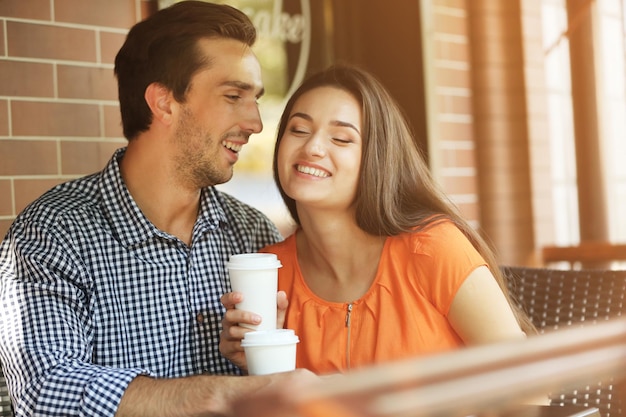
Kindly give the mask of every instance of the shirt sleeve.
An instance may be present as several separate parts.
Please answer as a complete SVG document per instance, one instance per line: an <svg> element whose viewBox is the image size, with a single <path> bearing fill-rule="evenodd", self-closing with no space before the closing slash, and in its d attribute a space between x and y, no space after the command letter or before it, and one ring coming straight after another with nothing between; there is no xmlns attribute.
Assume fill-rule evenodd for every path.
<svg viewBox="0 0 626 417"><path fill-rule="evenodd" d="M57 238L58 230L53 233L34 224L15 222L0 247L0 335L0 358L17 415L64 415L79 416L114 415L128 383L139 374L149 374L145 370L133 368L123 369L99 366L91 363L94 333L89 303L93 289L84 267L71 247L71 240Z"/></svg>
<svg viewBox="0 0 626 417"><path fill-rule="evenodd" d="M458 290L470 273L480 266L487 265L484 259L458 227L448 220L436 224L424 231L415 233L414 238L414 253L418 256L415 267L419 269L417 276L422 278L418 282L433 304L442 314L447 316L452 302Z"/></svg>

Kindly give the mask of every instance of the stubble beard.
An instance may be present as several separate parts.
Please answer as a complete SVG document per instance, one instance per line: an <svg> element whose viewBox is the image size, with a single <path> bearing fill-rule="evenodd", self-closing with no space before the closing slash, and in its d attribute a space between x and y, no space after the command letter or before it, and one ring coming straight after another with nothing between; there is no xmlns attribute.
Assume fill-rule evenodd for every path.
<svg viewBox="0 0 626 417"><path fill-rule="evenodd" d="M224 183L230 180L233 175L233 168L222 170L216 164L221 146L221 137L218 142L202 129L192 113L184 106L182 112L182 117L175 133L177 144L178 153L175 157L177 171L184 184L189 184L189 186L198 189Z"/></svg>

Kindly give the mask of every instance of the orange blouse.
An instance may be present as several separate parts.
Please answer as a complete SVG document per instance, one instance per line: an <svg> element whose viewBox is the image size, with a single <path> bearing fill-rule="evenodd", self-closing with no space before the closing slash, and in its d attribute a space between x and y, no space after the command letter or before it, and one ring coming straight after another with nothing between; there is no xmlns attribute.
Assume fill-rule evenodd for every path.
<svg viewBox="0 0 626 417"><path fill-rule="evenodd" d="M284 327L294 330L300 339L297 349L297 367L309 369L318 374L335 373L367 365L440 352L456 348L464 344L447 321L449 308L458 289L472 271L486 262L457 227L447 220L421 232L408 233L386 239L374 282L363 297L350 303L328 302L315 295L305 283L297 259L295 233L280 243L266 247L262 251L276 253L283 265L279 270L279 290L284 290L290 300Z"/></svg>

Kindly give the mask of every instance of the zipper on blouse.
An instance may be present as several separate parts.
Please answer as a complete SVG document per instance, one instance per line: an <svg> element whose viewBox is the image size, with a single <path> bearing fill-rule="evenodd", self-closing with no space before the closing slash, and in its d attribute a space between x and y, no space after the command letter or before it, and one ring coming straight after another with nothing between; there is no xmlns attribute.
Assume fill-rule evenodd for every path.
<svg viewBox="0 0 626 417"><path fill-rule="evenodd" d="M345 326L347 327L347 331L346 354L346 360L347 370L351 369L350 368L350 344L351 328L350 323L351 325L351 315L353 306L352 302L347 305L347 312L345 322Z"/></svg>

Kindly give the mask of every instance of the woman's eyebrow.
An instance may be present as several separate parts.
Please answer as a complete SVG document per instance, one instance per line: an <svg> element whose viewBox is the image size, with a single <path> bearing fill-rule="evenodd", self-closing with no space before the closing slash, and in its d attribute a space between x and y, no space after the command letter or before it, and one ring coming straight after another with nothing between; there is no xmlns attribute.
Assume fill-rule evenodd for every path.
<svg viewBox="0 0 626 417"><path fill-rule="evenodd" d="M346 122L338 120L333 120L329 123L334 126L345 127L351 128L360 135L360 132L358 128L354 125L348 122ZM297 117L307 120L312 122L313 120L311 116L305 113L300 112L296 112L291 115L289 119L291 119Z"/></svg>
<svg viewBox="0 0 626 417"><path fill-rule="evenodd" d="M341 127L346 127L350 128L354 130L360 135L360 132L358 128L354 125L348 122L344 122L339 120L334 120L330 122L332 123L330 124Z"/></svg>
<svg viewBox="0 0 626 417"><path fill-rule="evenodd" d="M305 113L299 112L295 112L297 113L293 113L289 118L290 119L297 117L304 119L308 121L313 121L312 117L309 115Z"/></svg>

